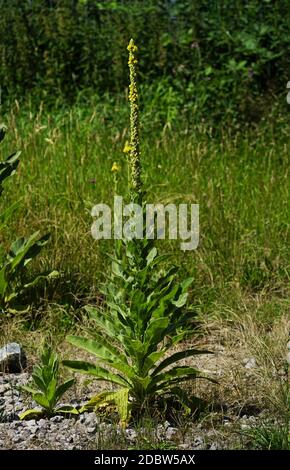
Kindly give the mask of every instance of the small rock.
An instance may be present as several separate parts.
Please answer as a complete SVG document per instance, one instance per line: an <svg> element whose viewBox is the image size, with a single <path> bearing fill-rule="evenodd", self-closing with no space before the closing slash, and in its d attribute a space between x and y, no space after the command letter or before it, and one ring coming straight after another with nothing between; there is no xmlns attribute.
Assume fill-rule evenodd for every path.
<svg viewBox="0 0 290 470"><path fill-rule="evenodd" d="M6 372L11 373L19 373L25 368L27 363L25 354L22 346L17 343L13 342L14 343L7 343L4 347L0 349L0 369Z"/></svg>
<svg viewBox="0 0 290 470"><path fill-rule="evenodd" d="M21 427L23 426L23 422L19 421L15 421L11 422L9 427L12 429Z"/></svg>
<svg viewBox="0 0 290 470"><path fill-rule="evenodd" d="M252 422L252 423L256 422L256 417L254 416L249 416L248 421Z"/></svg>
<svg viewBox="0 0 290 470"><path fill-rule="evenodd" d="M8 422L13 422L19 420L19 418L17 414L12 411L12 412L7 411L9 410L5 410L5 413L3 417L2 418L3 421Z"/></svg>
<svg viewBox="0 0 290 470"><path fill-rule="evenodd" d="M166 438L169 440L173 439L176 435L178 433L178 429L173 427L171 427L169 426L166 431Z"/></svg>
<svg viewBox="0 0 290 470"><path fill-rule="evenodd" d="M83 414L79 417L79 421L81 424L85 423L86 419L85 414Z"/></svg>
<svg viewBox="0 0 290 470"><path fill-rule="evenodd" d="M256 367L256 359L253 357L249 358L247 358L243 360L243 364L246 369L252 369Z"/></svg>
<svg viewBox="0 0 290 470"><path fill-rule="evenodd" d="M95 433L96 431L96 426L90 426L88 427L87 428L87 432L90 433Z"/></svg>
<svg viewBox="0 0 290 470"><path fill-rule="evenodd" d="M178 444L178 449L183 450L188 450L189 446L188 444L184 443L179 445Z"/></svg>
<svg viewBox="0 0 290 470"><path fill-rule="evenodd" d="M204 441L202 437L201 436L197 436L194 440L192 447L197 450L203 447L204 445Z"/></svg>
<svg viewBox="0 0 290 470"><path fill-rule="evenodd" d="M242 425L241 423L241 429L246 430L250 428L251 426L247 424L243 423Z"/></svg>
<svg viewBox="0 0 290 470"><path fill-rule="evenodd" d="M40 419L38 422L39 427L44 428L42 427L47 427L47 423L48 424L46 420L44 419Z"/></svg>
<svg viewBox="0 0 290 470"><path fill-rule="evenodd" d="M4 394L5 393L6 391L6 394L9 389L9 384L5 383L4 384L0 384L0 395Z"/></svg>
<svg viewBox="0 0 290 470"><path fill-rule="evenodd" d="M35 427L37 426L37 424L36 420L32 420L34 419L25 421L25 423L28 428Z"/></svg>
<svg viewBox="0 0 290 470"><path fill-rule="evenodd" d="M135 430L133 429L128 428L127 430L126 428L126 435L129 441L135 441L137 437L137 434Z"/></svg>
<svg viewBox="0 0 290 470"><path fill-rule="evenodd" d="M21 403L19 403L15 405L15 412L19 412L18 413L22 411L23 409L23 404Z"/></svg>
<svg viewBox="0 0 290 470"><path fill-rule="evenodd" d="M85 422L88 426L89 424L94 425L97 423L97 417L95 413L93 412L89 412L91 413L85 413L84 417L85 421Z"/></svg>
<svg viewBox="0 0 290 470"><path fill-rule="evenodd" d="M53 417L49 420L53 423L58 423L64 420L64 417L59 415L57 415Z"/></svg>
<svg viewBox="0 0 290 470"><path fill-rule="evenodd" d="M99 427L100 431L105 431L103 432L110 431L112 429L112 425L111 423L107 423L103 422L101 423L100 423Z"/></svg>
<svg viewBox="0 0 290 470"><path fill-rule="evenodd" d="M24 441L29 437L30 433L28 429L23 429L19 434L19 435L21 439L21 441Z"/></svg>
<svg viewBox="0 0 290 470"><path fill-rule="evenodd" d="M219 449L219 445L216 443L212 443L210 447L209 446L209 450L218 450Z"/></svg>

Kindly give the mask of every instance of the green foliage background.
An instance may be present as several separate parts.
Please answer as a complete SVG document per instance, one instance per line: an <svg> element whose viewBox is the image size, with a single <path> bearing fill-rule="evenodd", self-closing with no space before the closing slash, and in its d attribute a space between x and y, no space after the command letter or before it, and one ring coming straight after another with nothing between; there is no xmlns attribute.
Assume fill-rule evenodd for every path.
<svg viewBox="0 0 290 470"><path fill-rule="evenodd" d="M87 100L92 94L100 97L109 92L124 94L128 81L126 47L131 36L140 47L140 69L143 100L159 100L167 110L162 120L173 121L182 109L187 119L193 120L202 118L218 120L226 118L257 121L274 106L275 98L282 95L285 102L286 86L290 61L289 25L290 5L289 0L250 0L246 2L241 0L102 0L0 0L0 78L2 102L9 105L16 97L19 101L29 95L36 102L42 100L51 105ZM282 110L287 111L287 103Z"/></svg>
<svg viewBox="0 0 290 470"><path fill-rule="evenodd" d="M127 168L123 148L129 137L128 86L129 82L127 45L132 35L139 47L139 89L141 101L142 140L141 145L144 183L150 202L191 202L200 204L201 239L198 250L184 254L173 241L161 241L161 251L175 251L175 261L183 270L182 276L194 277L191 298L201 313L226 316L237 311L244 315L244 295L270 296L255 308L259 318L271 319L284 312L289 288L289 106L286 101L289 61L289 2L285 0L268 1L142 0L105 1L47 0L0 0L0 56L1 116L9 130L0 150L4 157L18 149L22 150L21 166L3 193L3 208L22 199L15 215L1 234L3 247L8 250L16 235L28 238L33 231L52 232L49 246L29 269L32 275L56 270L62 274L59 279L43 290L38 289L28 300L38 305L40 299L46 299L45 315L39 314L40 319L51 319L50 332L60 325L65 329L74 323L75 311L70 307L80 307L99 296L99 283L107 269L105 254L112 248L110 243L93 241L90 233L91 219L90 212L95 203L101 201L111 204L114 184L111 168L115 161L121 166L119 190L122 194L126 188Z"/></svg>

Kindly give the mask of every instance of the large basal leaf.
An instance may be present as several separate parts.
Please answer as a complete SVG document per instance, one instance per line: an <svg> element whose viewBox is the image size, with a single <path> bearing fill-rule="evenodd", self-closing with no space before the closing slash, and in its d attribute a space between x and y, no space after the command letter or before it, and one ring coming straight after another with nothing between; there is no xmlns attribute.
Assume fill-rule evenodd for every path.
<svg viewBox="0 0 290 470"><path fill-rule="evenodd" d="M189 380L197 378L199 371L195 368L184 366L176 366L169 370L158 374L152 377L152 381L149 389L156 390L165 389L172 384L179 383L183 381Z"/></svg>
<svg viewBox="0 0 290 470"><path fill-rule="evenodd" d="M102 380L124 386L130 385L124 378L119 375L114 374L105 369L101 367L96 366L88 362L84 361L74 361L66 360L62 362L65 366L70 368L80 373L87 374L95 376L96 380Z"/></svg>
<svg viewBox="0 0 290 470"><path fill-rule="evenodd" d="M185 350L183 351L177 352L168 357L157 366L153 372L152 375L153 376L157 375L160 371L173 364L183 359L193 356L207 354L214 354L210 351L204 350L190 349L189 350Z"/></svg>
<svg viewBox="0 0 290 470"><path fill-rule="evenodd" d="M107 394L109 392L105 391L104 392L100 392L100 393L90 398L88 402L80 408L79 412L80 414L85 412L95 410L96 407L100 406L101 403L104 403L104 398Z"/></svg>
<svg viewBox="0 0 290 470"><path fill-rule="evenodd" d="M19 157L21 153L22 152L18 151L9 156L4 162L0 162L0 189L2 186L2 184L5 179L10 176L14 174L19 163Z"/></svg>
<svg viewBox="0 0 290 470"><path fill-rule="evenodd" d="M20 389L29 393L33 395L34 394L38 393L38 390L33 388L28 385L24 385L20 387Z"/></svg>
<svg viewBox="0 0 290 470"><path fill-rule="evenodd" d="M5 301L9 303L10 302L23 294L24 294L25 291L34 287L41 281L45 281L58 278L59 276L59 272L57 271L53 271L51 272L46 274L42 274L38 276L31 281L21 286L19 286L19 290L15 290L13 291L9 294L5 296ZM9 309L9 311L13 311L14 310ZM18 311L16 310L15 310L16 313Z"/></svg>
<svg viewBox="0 0 290 470"><path fill-rule="evenodd" d="M100 359L103 365L107 365L112 368L120 372L127 378L133 378L135 374L133 370L129 364L125 355L123 354L103 337L99 333L96 336L97 341L95 341L85 338L74 336L68 336L67 339L70 343L93 354Z"/></svg>
<svg viewBox="0 0 290 470"><path fill-rule="evenodd" d="M35 257L39 254L42 248L48 241L50 234L47 234L40 238L39 237L39 231L37 231L27 239L20 238L14 242L11 246L10 253L9 253L11 264L11 271L18 269L20 269L25 266Z"/></svg>
<svg viewBox="0 0 290 470"><path fill-rule="evenodd" d="M148 355L145 360L144 363L142 370L142 373L145 374L149 372L152 368L155 368L156 364L156 362L162 358L166 352L167 350L167 348L163 348L158 351L155 351Z"/></svg>
<svg viewBox="0 0 290 470"><path fill-rule="evenodd" d="M37 419L43 416L44 416L45 413L44 410L33 409L29 409L19 415L19 418L20 420L31 419L29 420L33 419L37 418Z"/></svg>
<svg viewBox="0 0 290 470"><path fill-rule="evenodd" d="M61 405L63 406L56 407L54 411L54 414L68 414L79 415L79 411L74 407L70 405Z"/></svg>
<svg viewBox="0 0 290 470"><path fill-rule="evenodd" d="M129 393L129 389L127 388L123 388L115 392L109 392L107 395L106 399L116 405L120 418L121 423L124 427L126 425L129 419L130 415Z"/></svg>
<svg viewBox="0 0 290 470"><path fill-rule="evenodd" d="M98 334L98 341L96 341L89 339L72 335L67 336L68 343L69 342L77 347L95 355L96 356L101 359L113 361L121 361L125 364L127 364L127 360L125 356L121 354L122 353Z"/></svg>
<svg viewBox="0 0 290 470"><path fill-rule="evenodd" d="M23 290L31 288L38 284L40 281L45 280L57 279L59 276L59 272L55 270L53 271L48 273L44 273L36 277L31 281L23 285Z"/></svg>

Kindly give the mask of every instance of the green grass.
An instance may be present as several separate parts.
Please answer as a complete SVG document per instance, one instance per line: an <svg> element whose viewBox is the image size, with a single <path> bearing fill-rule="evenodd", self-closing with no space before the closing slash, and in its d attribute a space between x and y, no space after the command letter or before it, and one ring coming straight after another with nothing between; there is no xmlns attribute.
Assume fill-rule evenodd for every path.
<svg viewBox="0 0 290 470"><path fill-rule="evenodd" d="M145 180L149 202L191 202L200 204L200 244L197 251L181 253L179 243L159 241L160 249L174 251L177 262L182 265L184 270L195 277L193 292L194 301L202 313L207 313L216 302L234 308L244 294L263 293L267 298L284 299L289 285L289 138L286 133L286 127L281 122L274 125L263 124L257 129L215 132L202 126L191 129L157 130L149 135L144 133L142 147ZM113 203L113 176L110 170L114 160L121 164L120 194L125 192L127 172L125 157L122 150L129 131L124 125L126 114L123 109L119 114L118 105L106 120L99 107L90 110L77 108L50 115L43 110L36 115L15 109L6 119L9 131L1 150L5 156L8 150L22 149L21 165L17 174L7 184L3 203L17 199L21 200L17 214L3 237L7 244L18 235L30 234L33 230L52 231L52 239L39 261L34 264L34 269L58 269L62 274L60 280L40 294L47 301L61 304L81 304L85 299L98 296L98 286L108 266L104 253L110 249L110 242L92 240L90 232L91 220L90 211L95 202ZM118 112L122 121L118 122Z"/></svg>
<svg viewBox="0 0 290 470"><path fill-rule="evenodd" d="M265 450L290 450L290 441L289 426L279 426L277 425L267 426L263 425L265 426L255 428L248 432L248 436L251 440L250 444L252 449Z"/></svg>
<svg viewBox="0 0 290 470"><path fill-rule="evenodd" d="M172 251L183 276L194 275L190 298L204 325L206 334L203 341L226 348L219 367L225 368L218 389L206 388L203 396L223 405L224 400L231 410L242 409L244 403L268 409L280 416L279 406L271 399L279 393L281 376L272 370L280 370L289 331L289 223L290 204L289 191L289 140L287 125L282 119L261 123L259 127L212 129L204 124L192 128L161 126L153 119L148 129L148 116L145 109L142 136L142 153L145 183L149 202L200 203L200 244L197 251L182 253L179 248L179 241L158 241L160 252ZM31 364L35 361L41 344L49 338L61 354L69 359L71 351L64 338L67 333L78 331L86 321L82 305L103 302L98 288L110 266L105 255L112 247L112 241L94 241L90 232L92 221L90 211L94 204L101 202L112 203L113 191L112 165L115 160L121 167L120 195L125 193L127 173L126 158L122 151L125 141L129 138L128 110L118 103L105 103L91 108L78 107L49 114L44 108L35 113L16 107L3 119L8 126L8 134L1 146L1 157L15 150L22 150L21 162L16 174L7 182L2 198L3 205L19 199L19 207L2 239L6 248L17 236L28 235L39 228L42 233L52 232L50 242L30 267L33 271L58 270L61 274L59 279L31 293L32 310L0 321L1 343L13 340L23 342ZM245 380L246 375L243 366L233 374L237 363L230 359L241 360L245 357L255 356L258 366L253 370L255 391ZM119 437L111 444L115 448L123 445Z"/></svg>

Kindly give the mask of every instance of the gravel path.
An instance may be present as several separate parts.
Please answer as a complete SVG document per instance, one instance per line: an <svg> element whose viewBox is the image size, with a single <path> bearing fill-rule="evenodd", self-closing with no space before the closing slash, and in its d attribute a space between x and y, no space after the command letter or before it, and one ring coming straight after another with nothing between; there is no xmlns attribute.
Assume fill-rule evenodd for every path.
<svg viewBox="0 0 290 470"><path fill-rule="evenodd" d="M19 374L0 374L0 449L61 449L65 450L80 449L100 449L113 448L117 449L136 448L144 448L148 442L148 430L138 430L138 434L134 428L121 429L120 427L107 422L101 422L99 417L94 412L88 412L78 416L69 417L55 416L50 419L44 419L23 421L19 421L19 414L29 408L37 408L36 404L29 402L17 388L27 383L30 377L26 372ZM157 448L171 448L188 450L207 449L227 449L236 447L238 432L227 432L232 427L236 427L237 423L240 429L246 429L255 423L256 419L253 415L235 419L225 417L222 427L226 434L208 426L204 427L202 423L191 423L187 430L177 428L167 422L158 425L153 429L154 437L153 441L157 444Z"/></svg>

